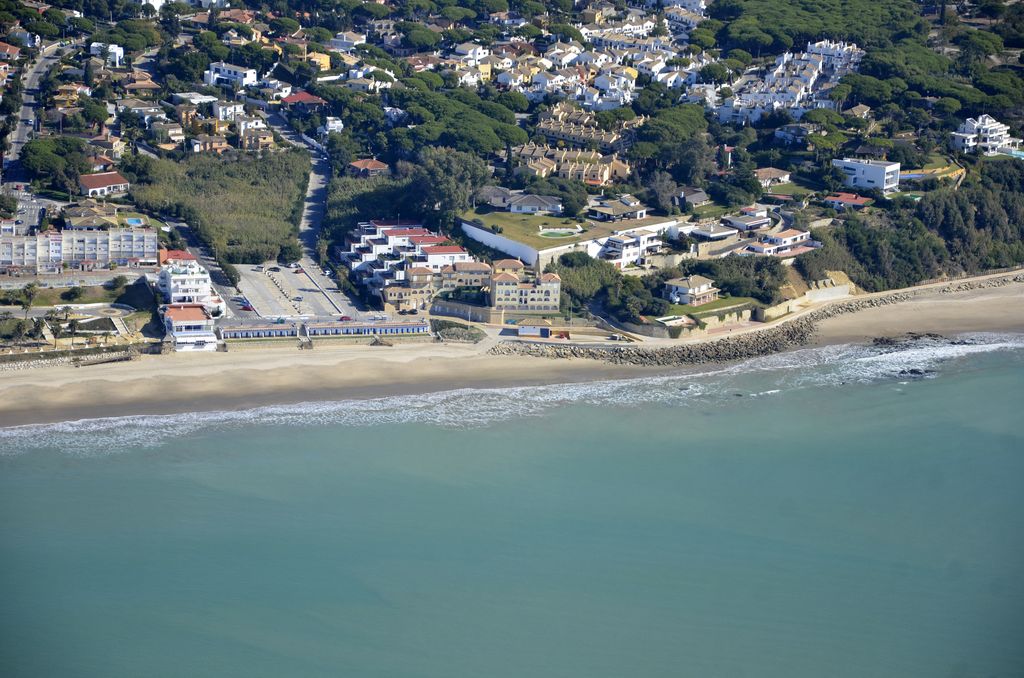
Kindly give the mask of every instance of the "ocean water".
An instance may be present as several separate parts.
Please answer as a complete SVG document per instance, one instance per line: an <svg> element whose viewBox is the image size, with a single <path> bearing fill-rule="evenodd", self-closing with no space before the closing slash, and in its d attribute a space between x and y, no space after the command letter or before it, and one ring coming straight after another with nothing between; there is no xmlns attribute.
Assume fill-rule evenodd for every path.
<svg viewBox="0 0 1024 678"><path fill-rule="evenodd" d="M971 335L960 343L927 340L894 347L839 346L788 353L689 376L506 390L472 390L361 402L316 403L243 412L112 419L0 430L0 677L178 677L182 676L539 677L1024 677L1024 335Z"/></svg>

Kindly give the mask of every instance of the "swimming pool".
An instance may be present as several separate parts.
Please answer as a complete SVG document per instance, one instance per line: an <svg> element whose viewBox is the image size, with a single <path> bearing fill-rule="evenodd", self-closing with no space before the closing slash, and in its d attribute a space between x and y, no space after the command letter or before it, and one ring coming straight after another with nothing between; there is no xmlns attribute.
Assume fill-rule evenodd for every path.
<svg viewBox="0 0 1024 678"><path fill-rule="evenodd" d="M130 226L141 226L145 225L145 220L142 218L130 217L125 219L125 223Z"/></svg>

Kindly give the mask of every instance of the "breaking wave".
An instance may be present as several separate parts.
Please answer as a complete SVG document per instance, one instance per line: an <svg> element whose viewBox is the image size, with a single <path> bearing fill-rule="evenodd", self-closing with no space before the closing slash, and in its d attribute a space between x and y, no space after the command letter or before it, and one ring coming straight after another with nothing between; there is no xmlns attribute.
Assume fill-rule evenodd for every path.
<svg viewBox="0 0 1024 678"><path fill-rule="evenodd" d="M702 406L741 396L766 398L797 389L936 377L940 368L972 355L1002 351L1020 351L1024 360L1024 335L980 333L959 336L955 339L922 338L885 345L837 345L806 349L757 358L708 371L667 376L536 386L489 389L461 389L427 394L299 403L242 410L101 418L0 429L0 455L12 456L35 450L55 450L84 457L157 447L205 429L240 430L256 424L263 426L372 426L392 424L426 424L454 428L475 428L515 417L533 417L549 414L554 407L573 405L632 407L659 403L677 406Z"/></svg>

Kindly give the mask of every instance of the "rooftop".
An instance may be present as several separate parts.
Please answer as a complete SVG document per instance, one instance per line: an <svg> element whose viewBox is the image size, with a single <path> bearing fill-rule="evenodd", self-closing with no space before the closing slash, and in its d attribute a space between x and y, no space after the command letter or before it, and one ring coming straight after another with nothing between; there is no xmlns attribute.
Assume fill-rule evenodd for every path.
<svg viewBox="0 0 1024 678"><path fill-rule="evenodd" d="M174 322L204 321L211 319L211 316L201 304L179 304L166 306L163 312L165 317L170 319Z"/></svg>
<svg viewBox="0 0 1024 678"><path fill-rule="evenodd" d="M674 219L665 217L651 217L613 222L582 221L578 223L575 219L551 216L520 214L501 211L490 211L486 208L479 207L463 214L462 219L474 226L474 219L481 221L485 229L491 230L492 225L501 227L501 236L529 246L539 251L585 241L612 236L616 233L634 228L674 222ZM499 263L495 261L495 267L500 267ZM582 230L576 231L579 226Z"/></svg>
<svg viewBox="0 0 1024 678"><path fill-rule="evenodd" d="M87 189L96 189L119 185L127 184L128 182L119 172L104 172L101 173L81 175L79 178L80 185Z"/></svg>

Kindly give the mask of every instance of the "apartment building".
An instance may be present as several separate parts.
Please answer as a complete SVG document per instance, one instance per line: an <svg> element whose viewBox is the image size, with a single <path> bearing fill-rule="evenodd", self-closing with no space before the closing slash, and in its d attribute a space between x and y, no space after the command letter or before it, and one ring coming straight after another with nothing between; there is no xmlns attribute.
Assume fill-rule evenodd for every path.
<svg viewBox="0 0 1024 678"><path fill-rule="evenodd" d="M156 231L150 228L113 228L108 230L87 230L65 229L61 231L49 231L32 235L0 235L0 271L39 274L60 272L64 266L80 270L92 270L108 266L112 263L121 266L155 266L157 262L158 238Z"/></svg>
<svg viewBox="0 0 1024 678"><path fill-rule="evenodd" d="M223 62L213 62L203 74L203 82L208 85L215 86L223 86L243 88L256 85L258 81L256 69L247 68Z"/></svg>
<svg viewBox="0 0 1024 678"><path fill-rule="evenodd" d="M490 306L496 310L510 312L558 312L560 299L561 279L556 273L545 273L530 281L513 273L497 273L490 278Z"/></svg>
<svg viewBox="0 0 1024 678"><path fill-rule="evenodd" d="M224 313L226 306L224 301L216 292L208 272L190 252L179 250L170 250L160 252L161 267L158 280L158 288L167 304L199 304L213 316L218 316Z"/></svg>
<svg viewBox="0 0 1024 678"><path fill-rule="evenodd" d="M1009 126L998 121L988 114L984 114L976 118L968 118L951 137L952 145L956 150L966 153L981 153L987 155L992 155L1018 149L1022 143L1021 139L1010 136L1009 131Z"/></svg>

